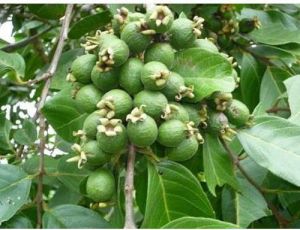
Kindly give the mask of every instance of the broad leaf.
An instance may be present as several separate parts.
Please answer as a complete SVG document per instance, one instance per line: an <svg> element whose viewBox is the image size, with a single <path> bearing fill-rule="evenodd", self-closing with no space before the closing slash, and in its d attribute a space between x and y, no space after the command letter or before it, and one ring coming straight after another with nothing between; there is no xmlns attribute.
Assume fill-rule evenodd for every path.
<svg viewBox="0 0 300 230"><path fill-rule="evenodd" d="M272 10L268 11L264 11L245 8L243 9L241 14L243 18L252 18L256 16L260 21L262 25L260 29L255 30L250 33L250 37L257 42L263 43L271 45L280 45L294 42L296 43L300 43L300 31L299 20L279 11Z"/></svg>
<svg viewBox="0 0 300 230"><path fill-rule="evenodd" d="M12 146L9 139L9 136L11 128L12 125L10 121L7 120L5 116L5 112L1 113L0 114L0 150L6 151L7 150L11 150L12 148Z"/></svg>
<svg viewBox="0 0 300 230"><path fill-rule="evenodd" d="M0 164L0 223L9 220L22 206L28 202L28 198L31 184L31 177L26 174L20 167L9 165Z"/></svg>
<svg viewBox="0 0 300 230"><path fill-rule="evenodd" d="M79 21L74 24L70 29L68 36L69 38L73 39L77 39L89 32L94 30L103 28L106 25L110 22L112 17L110 11L104 11L99 13L85 17Z"/></svg>
<svg viewBox="0 0 300 230"><path fill-rule="evenodd" d="M51 88L54 89L61 90L71 85L71 83L67 81L66 82L66 77L73 61L79 56L84 54L84 49L80 48L78 48L76 49L68 50L62 54L60 59L58 65L57 69L52 79L51 84Z"/></svg>
<svg viewBox="0 0 300 230"><path fill-rule="evenodd" d="M263 75L263 71L264 71L262 67L251 54L245 53L243 55L241 66L241 82L240 84L242 97L243 101L247 104L250 110L252 111L258 103L259 101L259 89L261 81Z"/></svg>
<svg viewBox="0 0 300 230"><path fill-rule="evenodd" d="M142 228L159 228L173 220L184 216L207 217L214 217L214 212L198 180L190 171L180 164L170 161L164 161L154 165L150 163L148 165L148 189L147 194L146 209Z"/></svg>
<svg viewBox="0 0 300 230"><path fill-rule="evenodd" d="M238 226L231 223L226 222L215 219L199 217L184 217L177 219L170 222L162 227L162 228L166 229L170 228L175 229L181 228L179 229L187 229L185 228L192 229L232 229L239 228Z"/></svg>
<svg viewBox="0 0 300 230"><path fill-rule="evenodd" d="M284 83L287 89L288 99L291 112L291 114L290 121L291 121L299 125L300 125L300 75L296 75L286 80Z"/></svg>
<svg viewBox="0 0 300 230"><path fill-rule="evenodd" d="M222 194L222 208L223 220L234 223L243 228L248 227L250 223L261 218L270 214L268 209L267 204L262 195L258 192L256 188L251 185L246 179L241 176L238 179L240 186L240 191L236 192L229 188L225 187Z"/></svg>
<svg viewBox="0 0 300 230"><path fill-rule="evenodd" d="M31 12L42 18L49 19L58 19L64 16L66 5L58 4L50 4L52 5L46 4L31 4L27 6Z"/></svg>
<svg viewBox="0 0 300 230"><path fill-rule="evenodd" d="M96 212L86 208L80 206L74 205L61 205L51 209L47 210L43 216L43 227L46 228L103 228L110 228L109 223L101 216Z"/></svg>
<svg viewBox="0 0 300 230"><path fill-rule="evenodd" d="M17 53L7 53L0 50L0 77L4 76L4 75L8 74L9 78L13 81L17 83L24 83L22 80L25 74L25 63L23 57Z"/></svg>
<svg viewBox="0 0 300 230"><path fill-rule="evenodd" d="M205 178L210 192L216 197L215 188L217 185L222 186L226 183L230 185L235 189L238 189L238 185L235 177L232 163L228 155L222 146L218 138L207 134L205 137L205 142L203 148L203 161Z"/></svg>
<svg viewBox="0 0 300 230"><path fill-rule="evenodd" d="M26 119L23 123L22 128L17 130L14 134L14 138L19 144L26 145L30 145L34 144L35 140L37 139L37 135L36 126L31 120Z"/></svg>
<svg viewBox="0 0 300 230"><path fill-rule="evenodd" d="M88 176L89 172L88 170L84 168L80 169L79 170L76 162L66 162L66 160L71 157L68 155L61 158L58 164L57 171L56 175L59 180L60 181L68 188L75 192L79 193L80 191L80 185L83 180Z"/></svg>
<svg viewBox="0 0 300 230"><path fill-rule="evenodd" d="M249 129L242 130L238 133L238 137L245 150L253 160L261 166L266 168L276 175L300 187L300 170L299 166L300 162L300 151L299 147L300 139L300 127L283 118L275 117L261 117L256 120L256 125Z"/></svg>
<svg viewBox="0 0 300 230"><path fill-rule="evenodd" d="M33 229L33 227L31 221L27 217L20 215L14 215L9 221L5 222L4 222L3 226L1 225L2 228L17 229Z"/></svg>
<svg viewBox="0 0 300 230"><path fill-rule="evenodd" d="M51 208L64 204L78 204L78 202L82 199L82 195L77 192L75 192L63 185L62 185L56 190L55 194L51 200L49 201L48 206Z"/></svg>
<svg viewBox="0 0 300 230"><path fill-rule="evenodd" d="M235 89L235 82L233 76L233 70L231 64L224 57L217 53L213 53L203 49L197 48L191 48L177 53L173 71L178 73L183 76L185 80L187 85L193 85L199 91L201 98L207 97L211 94L216 91L220 91L231 92Z"/></svg>
<svg viewBox="0 0 300 230"><path fill-rule="evenodd" d="M83 122L87 115L86 113L82 114L77 108L74 99L72 99L72 88L68 87L58 93L48 101L46 103L42 110L49 123L50 123L57 133L60 136L69 142L74 142L75 138L72 133L82 128Z"/></svg>
<svg viewBox="0 0 300 230"><path fill-rule="evenodd" d="M277 99L285 92L285 88L283 82L283 81L287 79L290 75L289 73L283 70L278 68L268 67L266 70L261 83L260 88L260 104L261 108L259 109L265 110L265 111L271 108L275 104Z"/></svg>

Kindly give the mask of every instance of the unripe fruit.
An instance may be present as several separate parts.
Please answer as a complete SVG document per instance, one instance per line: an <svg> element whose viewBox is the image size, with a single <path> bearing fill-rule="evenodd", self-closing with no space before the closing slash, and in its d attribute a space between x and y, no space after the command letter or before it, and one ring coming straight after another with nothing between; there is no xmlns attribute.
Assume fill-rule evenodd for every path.
<svg viewBox="0 0 300 230"><path fill-rule="evenodd" d="M171 119L179 120L183 122L185 122L189 121L189 115L187 111L185 109L181 104L174 102L170 102L166 107L164 111L164 113L161 117L166 120L173 120Z"/></svg>
<svg viewBox="0 0 300 230"><path fill-rule="evenodd" d="M94 85L90 84L82 87L76 94L75 99L76 105L78 108L79 109L85 112L90 113L96 110L97 108L97 103L101 100L102 94Z"/></svg>
<svg viewBox="0 0 300 230"><path fill-rule="evenodd" d="M134 95L143 90L143 85L141 81L141 72L144 65L142 61L136 58L129 58L125 64L121 66L120 73L120 79L119 77L120 86L126 90L130 95Z"/></svg>
<svg viewBox="0 0 300 230"><path fill-rule="evenodd" d="M135 53L139 53L144 51L150 43L152 39L150 35L154 34L156 32L147 29L145 23L140 21L141 22L132 22L127 24L124 28L121 33L121 39L126 42L131 52Z"/></svg>
<svg viewBox="0 0 300 230"><path fill-rule="evenodd" d="M110 71L113 67L117 67L125 63L129 56L129 49L126 43L120 39L113 39L109 40L104 40L99 52L99 59L97 63L96 64L100 72L105 72Z"/></svg>
<svg viewBox="0 0 300 230"><path fill-rule="evenodd" d="M159 120L162 114L168 103L167 99L162 93L154 91L143 90L136 95L135 94L134 101L134 106L137 107L144 105L146 107L143 107L144 112L153 118L157 121Z"/></svg>
<svg viewBox="0 0 300 230"><path fill-rule="evenodd" d="M158 129L155 120L143 112L142 107L140 109L136 108L128 115L126 120L128 121L127 128L127 132L130 142L139 147L146 147L152 145L155 141L157 137L158 133Z"/></svg>
<svg viewBox="0 0 300 230"><path fill-rule="evenodd" d="M105 40L118 39L118 37L106 31L103 32L99 30L97 30L94 36L86 36L85 41L86 39L85 43L81 44L82 47L84 47L85 51L88 52L95 50L98 50L102 45Z"/></svg>
<svg viewBox="0 0 300 230"><path fill-rule="evenodd" d="M126 92L122 90L118 89L113 89L104 94L101 100L97 105L100 111L101 115L110 119L112 118L125 119L127 114L132 110L133 104L132 100L129 94Z"/></svg>
<svg viewBox="0 0 300 230"><path fill-rule="evenodd" d="M145 88L145 89L152 90L159 90L165 87L167 83L170 73L170 72L166 66L162 63L154 61L153 61L144 65L144 66L141 73L141 80Z"/></svg>
<svg viewBox="0 0 300 230"><path fill-rule="evenodd" d="M227 108L224 113L225 113L227 117L230 122L231 123L236 126L239 127L246 125L249 122L250 118L250 112L247 106L239 100L233 99L231 102L231 103Z"/></svg>
<svg viewBox="0 0 300 230"><path fill-rule="evenodd" d="M193 47L197 47L214 53L218 53L219 52L217 46L212 42L206 38L204 39L196 39L194 43L193 42Z"/></svg>
<svg viewBox="0 0 300 230"><path fill-rule="evenodd" d="M176 120L169 120L167 121L162 123L159 128L158 135L158 139L157 139L159 143L167 147L177 147L186 137L186 133L185 135L186 130L186 126L182 121Z"/></svg>
<svg viewBox="0 0 300 230"><path fill-rule="evenodd" d="M198 105L194 104L190 104L184 103L182 104L181 104L187 112L189 116L189 120L193 122L194 122L194 123L196 127L199 126L201 119L200 120Z"/></svg>
<svg viewBox="0 0 300 230"><path fill-rule="evenodd" d="M183 97L192 98L194 97L193 91L193 87L186 87L185 84L184 79L178 74L174 72L171 72L168 80L165 87L160 91L170 100L173 100L180 101Z"/></svg>
<svg viewBox="0 0 300 230"><path fill-rule="evenodd" d="M81 83L86 84L91 82L91 72L93 68L96 63L97 58L95 55L91 54L86 54L81 56L80 56L74 60L71 66L70 73L67 78L71 81L76 81Z"/></svg>
<svg viewBox="0 0 300 230"><path fill-rule="evenodd" d="M192 78L184 78L185 84L186 85L193 89L193 93L194 97L183 97L182 100L183 102L192 103L197 103L204 99L203 95L203 91L202 88L195 86L194 87L195 80Z"/></svg>
<svg viewBox="0 0 300 230"><path fill-rule="evenodd" d="M97 129L97 127L100 123L100 118L104 118L103 117L99 112L98 110L89 115L85 120L83 124L83 129L84 133L88 138L92 139L96 139Z"/></svg>
<svg viewBox="0 0 300 230"><path fill-rule="evenodd" d="M147 13L146 19L148 24L150 28L154 30L158 33L163 33L169 30L173 22L174 18L173 14L170 9L166 6L160 5L158 5L148 12Z"/></svg>
<svg viewBox="0 0 300 230"><path fill-rule="evenodd" d="M170 34L170 42L172 46L176 49L182 49L186 48L191 47L196 38L201 35L202 23L204 21L203 19L196 16L193 21L190 20L186 18L179 18L175 20L174 21L168 33Z"/></svg>
<svg viewBox="0 0 300 230"><path fill-rule="evenodd" d="M168 69L169 68L172 68L174 62L175 56L175 55L174 51L170 44L166 43L152 43L147 49L144 54L144 58L145 62L146 63L154 61L160 62L166 65Z"/></svg>
<svg viewBox="0 0 300 230"><path fill-rule="evenodd" d="M103 92L106 92L110 90L118 87L118 78L119 72L117 68L113 68L111 71L105 72L100 72L97 66L95 66L92 71L91 75L91 79L94 85Z"/></svg>
<svg viewBox="0 0 300 230"><path fill-rule="evenodd" d="M215 109L218 111L224 111L231 102L233 97L231 93L226 92L222 92L219 91L215 92L210 96L210 105Z"/></svg>
<svg viewBox="0 0 300 230"><path fill-rule="evenodd" d="M198 149L199 145L198 141L195 136L193 136L185 139L176 147L171 148L167 148L166 147L165 152L169 160L177 161L182 162L180 161L185 161L193 157L196 153Z"/></svg>
<svg viewBox="0 0 300 230"><path fill-rule="evenodd" d="M257 17L253 17L255 18L243 18L239 23L239 32L244 33L249 33L255 29L258 28L260 28L261 24Z"/></svg>
<svg viewBox="0 0 300 230"><path fill-rule="evenodd" d="M103 151L114 154L119 152L126 147L127 143L127 135L125 127L123 125L121 120L116 119L112 119L110 120L106 118L101 118L100 121L100 125L98 125L97 130L97 137L96 137L100 147Z"/></svg>
<svg viewBox="0 0 300 230"><path fill-rule="evenodd" d="M86 186L86 190L87 196L91 198L93 201L98 202L103 202L111 200L115 192L115 180L111 172L106 169L98 169L90 174L87 180Z"/></svg>
<svg viewBox="0 0 300 230"><path fill-rule="evenodd" d="M93 166L100 166L106 163L110 160L111 157L110 154L103 152L99 146L98 142L96 140L92 140L90 141L89 141L83 145L82 150L85 154L87 158L87 164Z"/></svg>

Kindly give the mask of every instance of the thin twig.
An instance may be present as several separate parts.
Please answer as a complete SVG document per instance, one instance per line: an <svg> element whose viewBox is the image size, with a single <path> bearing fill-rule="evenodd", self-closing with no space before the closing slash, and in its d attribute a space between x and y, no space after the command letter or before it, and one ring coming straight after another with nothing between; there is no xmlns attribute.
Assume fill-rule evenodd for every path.
<svg viewBox="0 0 300 230"><path fill-rule="evenodd" d="M133 144L132 143L129 147L127 166L125 182L124 190L125 196L125 221L124 228L127 229L136 229L135 221L134 218L133 201L134 181L134 173L135 157L136 153L135 148Z"/></svg>
<svg viewBox="0 0 300 230"><path fill-rule="evenodd" d="M45 134L46 124L45 119L42 113L41 114L41 109L44 105L49 91L51 80L51 76L53 76L57 68L58 62L60 58L64 44L65 39L67 39L67 34L70 22L71 15L73 7L73 5L68 5L65 14L60 33L59 37L59 41L54 55L47 72L42 76L48 76L48 77L42 91L40 100L37 107L37 112L39 119L39 128L40 126L39 135L40 141L39 146L40 158L39 165L38 184L38 188L36 197L37 209L37 228L42 228L42 221L43 199L43 177L45 173L44 166L44 157L46 141Z"/></svg>
<svg viewBox="0 0 300 230"><path fill-rule="evenodd" d="M245 170L241 165L238 158L235 155L224 140L221 137L220 140L224 148L228 154L232 161L251 185L255 187L260 194L262 195L266 202L269 208L270 208L278 223L280 228L285 228L288 226L289 222L289 221L285 219L285 218L280 212L275 205L274 205L267 199L266 194L266 190L265 190L251 178Z"/></svg>
<svg viewBox="0 0 300 230"><path fill-rule="evenodd" d="M46 33L52 29L54 28L51 26L49 27L43 31L39 33L27 38L20 41L16 43L10 44L0 49L3 51L8 52L12 52L20 48L22 48L26 46L27 45L32 42L40 36Z"/></svg>

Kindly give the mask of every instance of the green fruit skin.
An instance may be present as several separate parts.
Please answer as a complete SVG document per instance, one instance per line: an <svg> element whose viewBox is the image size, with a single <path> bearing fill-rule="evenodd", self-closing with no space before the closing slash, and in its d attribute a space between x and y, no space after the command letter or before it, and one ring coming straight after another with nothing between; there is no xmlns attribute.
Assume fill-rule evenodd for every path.
<svg viewBox="0 0 300 230"><path fill-rule="evenodd" d="M204 39L196 39L194 43L193 42L193 47L195 47L203 49L214 53L218 53L219 52L217 46L212 42L206 38Z"/></svg>
<svg viewBox="0 0 300 230"><path fill-rule="evenodd" d="M191 104L183 103L181 104L187 112L189 116L189 121L190 121L194 122L195 126L195 127L199 126L201 120L199 114L199 112L196 105L195 104Z"/></svg>
<svg viewBox="0 0 300 230"><path fill-rule="evenodd" d="M83 131L84 131L86 136L90 139L96 139L97 129L97 125L101 124L99 119L103 117L100 114L99 116L99 111L94 111L96 112L91 113L85 120L83 124Z"/></svg>
<svg viewBox="0 0 300 230"><path fill-rule="evenodd" d="M123 131L116 134L118 135L114 136L107 136L105 135L107 134L98 132L96 137L100 148L105 152L109 153L114 154L119 152L126 147L127 143L127 135L125 127L122 124L122 129Z"/></svg>
<svg viewBox="0 0 300 230"><path fill-rule="evenodd" d="M176 120L170 120L161 124L159 128L158 135L158 139L157 139L159 143L167 147L177 147L185 138L186 137L185 132L185 125L182 121Z"/></svg>
<svg viewBox="0 0 300 230"><path fill-rule="evenodd" d="M82 87L77 93L75 97L76 106L82 111L89 113L90 113L96 110L97 108L96 106L99 101L101 100L102 94L94 85L90 84Z"/></svg>
<svg viewBox="0 0 300 230"><path fill-rule="evenodd" d="M139 147L146 147L152 145L155 141L157 137L158 133L158 128L154 119L147 115L146 119L142 121L137 121L136 123L128 122L127 129L128 139L129 137L130 142Z"/></svg>
<svg viewBox="0 0 300 230"><path fill-rule="evenodd" d="M109 41L116 39L120 39L115 35L113 34L103 33L100 35L99 45L100 47L103 46L104 42Z"/></svg>
<svg viewBox="0 0 300 230"><path fill-rule="evenodd" d="M197 152L199 145L197 140L193 135L192 137L184 139L177 147L170 148L166 148L165 151L166 154L169 160L175 161L179 161L179 162L188 160L194 156Z"/></svg>
<svg viewBox="0 0 300 230"><path fill-rule="evenodd" d="M143 90L143 85L141 81L141 73L143 66L144 65L142 61L136 58L129 58L125 64L121 66L120 72L120 76L119 80L120 86L126 90L130 95L134 95Z"/></svg>
<svg viewBox="0 0 300 230"><path fill-rule="evenodd" d="M160 119L160 117L162 114L168 103L168 99L161 93L156 91L153 91L144 90L135 95L134 100L134 106L136 107L140 107L141 105L145 105L144 109L143 107L144 112L156 120L156 121Z"/></svg>
<svg viewBox="0 0 300 230"><path fill-rule="evenodd" d="M179 120L183 122L185 122L189 121L189 115L188 113L182 105L178 103L174 102L170 102L169 105L175 105L178 109L178 111L174 112L169 119L169 120L173 119L175 120Z"/></svg>
<svg viewBox="0 0 300 230"><path fill-rule="evenodd" d="M134 22L130 22L132 23L128 23L123 29L121 33L121 39L126 42L131 52L135 53L139 53L144 51L150 43L151 41L151 36L142 34L139 30L138 25Z"/></svg>
<svg viewBox="0 0 300 230"><path fill-rule="evenodd" d="M74 60L71 66L71 72L74 77L75 77L76 81L80 82L81 83L86 84L91 82L91 72L93 68L96 63L97 59L96 55L90 54L87 54L80 56Z"/></svg>
<svg viewBox="0 0 300 230"><path fill-rule="evenodd" d="M145 88L145 89L152 90L160 90L164 88L166 86L167 82L163 85L159 86L156 85L155 80L151 78L152 75L160 72L161 71L168 71L168 69L164 64L160 62L153 61L145 64L142 70L141 75L141 80Z"/></svg>
<svg viewBox="0 0 300 230"><path fill-rule="evenodd" d="M111 155L104 152L103 152L99 146L98 142L96 140L92 140L90 141L89 141L83 145L82 149L85 153L87 156L87 164L94 166L100 166L110 161Z"/></svg>
<svg viewBox="0 0 300 230"><path fill-rule="evenodd" d="M233 99L231 103L224 112L227 117L229 121L229 122L238 127L244 126L249 120L250 116L250 112L247 106L239 100Z"/></svg>
<svg viewBox="0 0 300 230"><path fill-rule="evenodd" d="M89 197L96 202L103 202L111 200L115 192L115 180L111 172L106 169L99 169L91 173L87 180L86 187L86 192L88 197Z"/></svg>
<svg viewBox="0 0 300 230"><path fill-rule="evenodd" d="M184 18L179 18L175 20L174 21L169 31L170 37L170 42L173 47L178 50L190 47L196 39L196 37L194 33L193 32L193 23L191 20Z"/></svg>
<svg viewBox="0 0 300 230"><path fill-rule="evenodd" d="M117 68L113 68L111 71L105 72L99 72L97 66L95 66L92 71L91 75L91 79L94 85L103 92L106 92L110 90L118 87L119 83L118 78L119 72Z"/></svg>
<svg viewBox="0 0 300 230"><path fill-rule="evenodd" d="M127 114L129 114L133 106L133 102L132 99L128 93L123 90L119 89L113 89L104 94L102 98L104 100L110 98L110 97L113 98L113 103L115 107L115 116L114 118L122 119L122 120L126 118Z"/></svg>
<svg viewBox="0 0 300 230"><path fill-rule="evenodd" d="M160 62L164 64L169 68L172 68L175 58L175 53L173 49L170 44L166 43L154 43L150 45L145 52L144 57L145 63L156 61Z"/></svg>
<svg viewBox="0 0 300 230"><path fill-rule="evenodd" d="M219 135L221 130L227 125L228 125L228 120L225 114L221 112L210 112L208 116L208 131L212 134Z"/></svg>
<svg viewBox="0 0 300 230"><path fill-rule="evenodd" d="M129 56L129 48L125 42L123 40L119 39L105 39L103 42L103 44L100 49L100 53L103 50L110 48L113 50L113 59L115 63L112 65L115 67L117 67L125 63Z"/></svg>
<svg viewBox="0 0 300 230"><path fill-rule="evenodd" d="M178 74L174 72L171 72L171 73L168 80L166 85L161 91L169 100L174 101L176 96L179 92L181 86L185 86L185 83L183 78Z"/></svg>

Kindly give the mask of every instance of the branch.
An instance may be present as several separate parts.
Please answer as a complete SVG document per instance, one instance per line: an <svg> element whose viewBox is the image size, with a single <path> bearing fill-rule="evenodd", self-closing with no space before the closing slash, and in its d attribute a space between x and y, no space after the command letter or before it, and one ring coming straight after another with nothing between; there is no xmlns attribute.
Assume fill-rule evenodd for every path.
<svg viewBox="0 0 300 230"><path fill-rule="evenodd" d="M124 190L125 194L125 223L124 228L127 229L136 229L135 221L134 218L133 201L134 181L134 172L135 154L136 154L134 145L130 143L128 157L126 174Z"/></svg>
<svg viewBox="0 0 300 230"><path fill-rule="evenodd" d="M233 163L234 163L243 175L248 181L252 186L254 186L263 197L265 200L269 208L272 212L276 219L281 229L282 228L286 228L289 223L289 221L285 219L285 218L275 206L267 199L266 194L266 190L265 190L251 178L240 163L239 159L238 159L229 147L225 141L221 138L219 138L224 148L228 154Z"/></svg>
<svg viewBox="0 0 300 230"><path fill-rule="evenodd" d="M26 46L27 45L32 42L40 36L46 33L52 29L54 28L51 26L49 27L43 31L32 36L22 40L16 43L12 44L10 44L0 49L3 51L8 52L12 52L20 48L22 48Z"/></svg>
<svg viewBox="0 0 300 230"><path fill-rule="evenodd" d="M42 221L43 199L43 177L45 173L44 166L44 157L46 141L45 134L46 124L45 119L42 113L41 114L41 109L44 105L50 88L51 78L55 72L57 68L58 62L60 58L64 44L65 39L67 39L67 34L70 22L71 15L73 7L73 5L68 5L65 14L60 33L59 37L59 41L54 55L49 67L46 73L44 73L42 77L48 76L42 91L40 100L37 107L37 114L39 117L39 128L40 126L39 135L40 141L39 146L40 158L39 165L38 184L38 188L36 197L37 207L37 228L42 228Z"/></svg>

